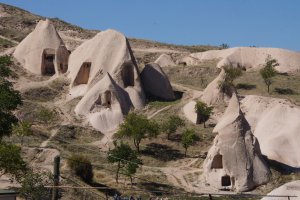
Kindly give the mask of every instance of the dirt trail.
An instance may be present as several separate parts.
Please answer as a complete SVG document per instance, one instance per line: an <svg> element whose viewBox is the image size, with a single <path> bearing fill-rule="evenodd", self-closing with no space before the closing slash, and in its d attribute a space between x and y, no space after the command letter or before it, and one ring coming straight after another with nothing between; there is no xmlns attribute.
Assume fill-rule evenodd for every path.
<svg viewBox="0 0 300 200"><path fill-rule="evenodd" d="M15 44L19 44L19 42L11 39L4 36L0 35L0 39L1 38L5 40L7 40Z"/></svg>

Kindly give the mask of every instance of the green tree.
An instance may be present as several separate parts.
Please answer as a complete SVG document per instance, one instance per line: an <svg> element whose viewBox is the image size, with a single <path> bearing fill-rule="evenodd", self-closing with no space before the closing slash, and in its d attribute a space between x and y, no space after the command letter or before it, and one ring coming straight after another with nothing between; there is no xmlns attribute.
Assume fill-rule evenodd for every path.
<svg viewBox="0 0 300 200"><path fill-rule="evenodd" d="M10 144L6 144L2 142L0 144L0 176L4 175L5 174L19 181L22 176L22 175L26 170L27 169L26 164L23 160L21 156L21 150L18 146Z"/></svg>
<svg viewBox="0 0 300 200"><path fill-rule="evenodd" d="M19 91L14 90L12 83L7 80L7 78L11 77L12 73L8 66L12 64L11 58L7 56L4 56L0 57L0 140L1 140L3 136L7 136L11 134L12 130L12 125L18 122L18 119L14 116L13 111L17 109L18 106L22 104L21 97Z"/></svg>
<svg viewBox="0 0 300 200"><path fill-rule="evenodd" d="M183 120L179 117L175 115L170 116L163 124L162 127L163 133L164 131L167 135L167 139L169 140L171 135L175 133L178 128L183 126L185 125L184 120Z"/></svg>
<svg viewBox="0 0 300 200"><path fill-rule="evenodd" d="M44 172L40 172L36 173L31 170L29 170L23 177L21 184L21 187L19 191L22 198L33 200L41 200L50 199L51 197L50 192L51 191L44 186L48 185L53 185L53 180L49 177L51 177L51 175Z"/></svg>
<svg viewBox="0 0 300 200"><path fill-rule="evenodd" d="M220 46L221 49L228 49L230 46L228 44L224 43L223 42Z"/></svg>
<svg viewBox="0 0 300 200"><path fill-rule="evenodd" d="M208 106L206 103L199 101L197 101L195 107L195 112L197 113L197 117L196 124L198 124L203 123L204 127L205 129L206 127L205 122L208 120L213 111L213 107L212 106Z"/></svg>
<svg viewBox="0 0 300 200"><path fill-rule="evenodd" d="M126 117L123 123L121 124L117 134L118 137L128 137L133 139L134 146L135 146L138 152L140 152L140 144L142 140L143 139L147 137L156 137L159 133L159 127L157 123L155 121L149 120L144 116L138 114L134 112L130 112Z"/></svg>
<svg viewBox="0 0 300 200"><path fill-rule="evenodd" d="M132 150L130 146L127 144L122 143L122 141L119 145L115 140L114 145L115 145L114 149L108 151L108 155L107 158L110 163L115 163L117 164L116 177L116 182L118 183L119 176L120 170L123 170L123 173L129 177L130 177L131 182L132 184L132 175L136 173L136 171L141 163L142 163L137 154L136 151Z"/></svg>
<svg viewBox="0 0 300 200"><path fill-rule="evenodd" d="M235 88L234 81L236 79L242 75L242 71L241 67L234 67L230 65L226 66L223 67L223 68L225 72L225 76L224 81L223 81L219 83L219 87L220 87L222 92L228 95L231 95L233 88Z"/></svg>
<svg viewBox="0 0 300 200"><path fill-rule="evenodd" d="M181 142L185 150L185 157L187 154L187 150L190 146L194 144L197 139L197 137L194 130L192 129L186 129L183 133L182 135Z"/></svg>
<svg viewBox="0 0 300 200"><path fill-rule="evenodd" d="M68 161L68 165L73 173L74 173L87 183L91 183L93 180L93 168L90 160L84 156L82 155L73 154Z"/></svg>
<svg viewBox="0 0 300 200"><path fill-rule="evenodd" d="M13 127L13 133L20 137L21 139L21 146L23 145L23 141L25 136L28 136L32 134L32 129L31 131L32 124L28 121L20 121L15 125Z"/></svg>
<svg viewBox="0 0 300 200"><path fill-rule="evenodd" d="M7 144L2 141L2 137L11 135L12 131L13 124L17 123L18 119L14 116L13 112L17 109L18 106L22 104L21 97L20 93L14 89L12 83L7 79L12 77L13 74L9 67L13 64L9 56L0 56L0 176L5 174L15 179L19 180L26 169L26 164L23 160L21 156L21 149L13 144Z"/></svg>
<svg viewBox="0 0 300 200"><path fill-rule="evenodd" d="M264 81L267 86L268 94L269 92L270 86L272 83L272 77L276 76L277 74L277 72L275 68L277 66L279 66L279 64L276 59L273 59L269 54L267 58L263 68L260 71L260 73Z"/></svg>

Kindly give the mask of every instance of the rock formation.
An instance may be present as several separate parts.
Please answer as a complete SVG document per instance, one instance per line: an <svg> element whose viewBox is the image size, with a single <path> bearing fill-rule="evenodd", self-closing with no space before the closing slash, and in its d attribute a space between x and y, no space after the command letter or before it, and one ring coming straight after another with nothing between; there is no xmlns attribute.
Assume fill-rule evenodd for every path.
<svg viewBox="0 0 300 200"><path fill-rule="evenodd" d="M214 129L213 132L218 134L217 135L214 140L213 145L210 149L204 164L204 172L207 183L219 189L229 189L241 192L250 190L257 186L261 185L269 181L270 172L262 157L257 139L253 136L248 123L240 109L239 101L235 93L234 93L223 116Z"/></svg>
<svg viewBox="0 0 300 200"><path fill-rule="evenodd" d="M208 85L203 92L201 99L202 101L209 105L213 105L218 104L224 101L224 100L228 100L230 98L228 95L221 91L220 83L224 81L225 79L225 71L222 67L220 74L210 83Z"/></svg>
<svg viewBox="0 0 300 200"><path fill-rule="evenodd" d="M245 116L251 127L252 131L259 141L262 153L270 159L291 167L300 169L300 151L299 147L300 141L300 108L286 100L252 95L247 95L241 102L241 106L242 110L245 114Z"/></svg>
<svg viewBox="0 0 300 200"><path fill-rule="evenodd" d="M280 187L275 189L266 195L272 196L273 195L274 197L267 197L262 198L262 200L286 200L284 199L299 200L300 198L300 182L298 179L297 181L293 181L285 184L281 186ZM295 197L288 197L290 198L284 197L275 197L276 196L276 195L281 196L297 196Z"/></svg>
<svg viewBox="0 0 300 200"><path fill-rule="evenodd" d="M155 60L155 64L156 63L161 67L165 67L172 66L176 65L173 60L171 56L166 54L162 54Z"/></svg>
<svg viewBox="0 0 300 200"><path fill-rule="evenodd" d="M149 63L148 65L147 63L141 73L141 78L145 92L149 95L152 96L157 97L163 100L174 100L175 98L172 88L167 76L159 65L155 63Z"/></svg>
<svg viewBox="0 0 300 200"><path fill-rule="evenodd" d="M224 66L229 64L235 66L241 66L247 70L256 69L260 69L265 62L268 55L269 55L273 58L277 59L279 66L276 67L277 71L284 73L295 72L300 71L300 53L287 50L283 49L273 48L266 48L244 47L235 47L237 48L232 48L220 50L213 50L197 53L190 54L189 56L183 58L181 62L185 62L188 65L196 65L206 60L212 60L216 59L220 60L216 67L220 68Z"/></svg>
<svg viewBox="0 0 300 200"><path fill-rule="evenodd" d="M71 78L70 93L72 97L80 96L84 96L75 108L75 112L80 115L84 115L88 118L90 123L97 129L104 132L115 129L123 119L123 115L128 113L131 108L141 109L145 104L145 99L143 90L140 81L139 72L129 44L125 36L117 31L112 30L108 30L99 33L93 38L80 45L71 55L69 61L69 77Z"/></svg>
<svg viewBox="0 0 300 200"><path fill-rule="evenodd" d="M34 74L49 75L65 73L68 68L68 64L69 52L65 46L62 40L49 20L39 21L39 22L33 32L32 32L17 46L15 51L13 55L21 64L25 68Z"/></svg>

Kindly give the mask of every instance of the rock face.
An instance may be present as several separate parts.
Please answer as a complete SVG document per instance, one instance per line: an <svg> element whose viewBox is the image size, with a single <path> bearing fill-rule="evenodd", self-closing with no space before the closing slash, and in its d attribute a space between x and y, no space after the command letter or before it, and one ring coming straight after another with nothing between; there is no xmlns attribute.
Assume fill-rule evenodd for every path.
<svg viewBox="0 0 300 200"><path fill-rule="evenodd" d="M167 76L159 65L155 63L151 63L146 65L145 66L141 73L141 78L145 92L149 95L157 97L163 100L174 100L175 98L172 88Z"/></svg>
<svg viewBox="0 0 300 200"><path fill-rule="evenodd" d="M299 200L300 198L300 181L298 180L296 181L290 182L283 185L278 188L275 189L266 195L270 195L289 196L298 196L296 197L290 197L288 198L292 200ZM283 200L288 199L287 197L265 197L261 199L264 200Z"/></svg>
<svg viewBox="0 0 300 200"><path fill-rule="evenodd" d="M155 64L156 62L159 66L164 67L172 66L176 65L173 60L171 56L166 54L162 54L155 60Z"/></svg>
<svg viewBox="0 0 300 200"><path fill-rule="evenodd" d="M240 109L239 101L235 93L234 93L226 110L224 115L213 130L217 135L214 140L213 145L210 149L204 164L204 172L207 183L219 189L229 189L241 192L250 190L257 186L261 185L269 181L270 172L262 157L257 139L253 136L248 123Z"/></svg>
<svg viewBox="0 0 300 200"><path fill-rule="evenodd" d="M242 66L247 70L256 69L260 69L265 62L268 55L273 56L271 57L277 59L279 66L276 67L277 71L284 73L295 72L300 71L300 53L287 50L283 49L273 48L265 48L243 47L238 47L236 48L232 48L221 50L212 50L204 52L191 54L188 56L183 58L181 62L185 62L188 65L196 65L200 62L207 60L212 60L216 59L220 60L216 67L220 68L226 65L230 64L234 66Z"/></svg>
<svg viewBox="0 0 300 200"><path fill-rule="evenodd" d="M220 84L221 81L222 83L225 79L225 71L222 67L220 74L210 83L208 85L203 92L201 99L202 101L209 105L213 105L218 104L224 101L224 100L228 100L230 97L221 91Z"/></svg>
<svg viewBox="0 0 300 200"><path fill-rule="evenodd" d="M69 62L69 77L71 78L70 93L72 97L83 96L74 111L79 115L85 115L93 126L100 131L105 132L115 129L123 119L123 115L128 113L131 108L141 109L145 104L145 99L143 90L141 86L139 72L129 44L125 36L117 31L112 30L108 30L99 33L93 38L83 43L71 54Z"/></svg>
<svg viewBox="0 0 300 200"><path fill-rule="evenodd" d="M21 64L25 68L34 74L49 75L65 73L68 68L68 64L69 52L65 46L62 40L49 20L47 20L39 22L33 32L28 35L17 47L13 55Z"/></svg>
<svg viewBox="0 0 300 200"><path fill-rule="evenodd" d="M257 138L260 144L262 153L270 159L284 164L293 168L300 168L300 151L299 147L300 141L300 108L283 99L270 98L253 95L247 95L241 102L241 107L250 126L252 131Z"/></svg>

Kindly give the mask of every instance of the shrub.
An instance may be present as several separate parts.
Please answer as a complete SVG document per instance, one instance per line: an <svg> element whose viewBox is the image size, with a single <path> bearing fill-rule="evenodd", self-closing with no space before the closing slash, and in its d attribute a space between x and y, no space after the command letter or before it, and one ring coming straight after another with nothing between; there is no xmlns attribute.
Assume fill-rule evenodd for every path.
<svg viewBox="0 0 300 200"><path fill-rule="evenodd" d="M72 155L70 159L68 161L68 165L72 171L74 173L78 176L84 181L88 183L91 183L93 179L93 170L92 165L90 160L85 157L81 155Z"/></svg>

